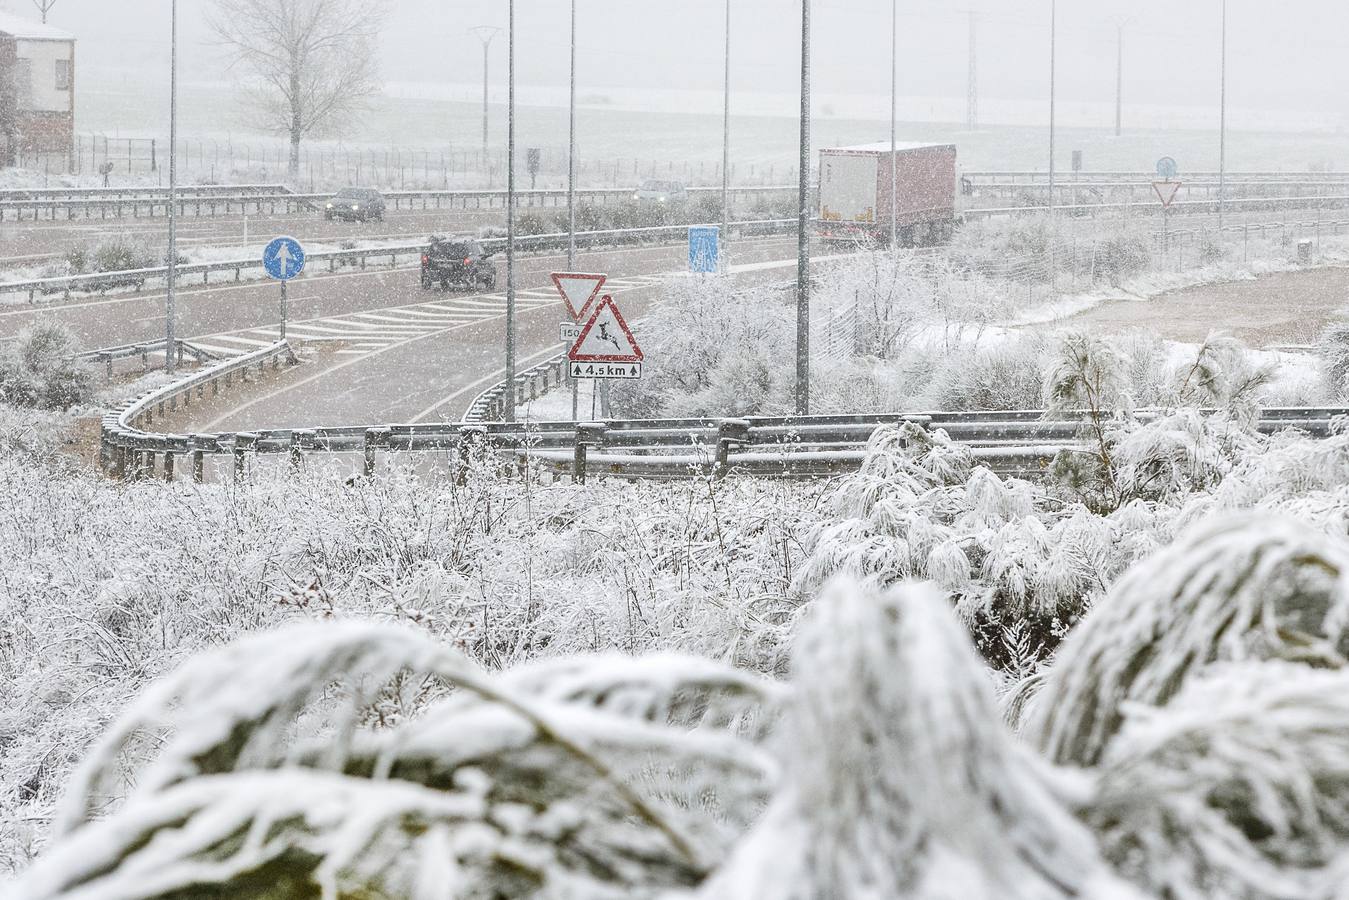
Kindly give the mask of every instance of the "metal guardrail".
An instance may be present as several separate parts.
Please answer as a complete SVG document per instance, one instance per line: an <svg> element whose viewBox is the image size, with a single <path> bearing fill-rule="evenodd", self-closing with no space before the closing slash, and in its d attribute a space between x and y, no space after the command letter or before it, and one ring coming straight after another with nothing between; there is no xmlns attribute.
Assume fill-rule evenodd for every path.
<svg viewBox="0 0 1349 900"><path fill-rule="evenodd" d="M147 281L167 277L167 266L151 268L34 279L0 283L0 293L27 293L30 302L34 302L37 294L70 293L77 291L100 292L123 287L142 288ZM580 232L576 234L577 247L585 249L631 245L683 237L692 225L663 226ZM311 253L306 256L310 264L326 262L331 273L341 266L357 266L363 269L371 258L389 258L391 266L396 266L398 257L419 256L428 247L424 242ZM241 281L243 271L262 270L261 258L180 265L175 268L180 279L200 275L208 285L211 273L234 272L234 281ZM537 235L516 235L516 249L521 252L544 252L566 248L569 236L563 232ZM744 236L776 234L795 226L796 219L740 221L732 224ZM488 249L505 249L505 238L487 238L478 241Z"/></svg>
<svg viewBox="0 0 1349 900"><path fill-rule="evenodd" d="M282 343L216 366L144 396L103 418L100 467L116 477L152 477L159 456L163 478L175 478L175 457L190 455L194 480L202 481L206 454L231 454L235 478L245 476L250 455L288 455L293 466L299 467L308 453L362 453L364 475L374 476L380 453L451 452L463 465L478 453L537 465L582 482L592 474L631 478L721 477L733 473L763 477L821 477L852 471L860 466L868 439L879 426L908 422L945 431L951 438L970 445L976 460L1005 475L1041 472L1060 451L1080 448L1081 417L1067 416L1047 421L1042 410L785 417L708 418L524 424L473 422L274 429L252 432L182 435L148 433L141 428L191 396L254 366L277 365L290 348ZM1314 437L1329 436L1336 420L1349 415L1349 408L1288 408L1267 410L1258 425L1265 434L1295 427Z"/></svg>
<svg viewBox="0 0 1349 900"><path fill-rule="evenodd" d="M169 194L169 188L152 186L119 186L115 187L90 187L76 188L68 187L18 188L0 189L0 200L57 201L87 199L123 198L128 199L166 198ZM228 185L192 185L180 186L175 189L178 196L188 200L203 197L240 197L292 193L284 184L232 184Z"/></svg>
<svg viewBox="0 0 1349 900"><path fill-rule="evenodd" d="M166 340L161 339L156 341L129 344L74 354L74 358L86 362L106 365L106 372L109 379L113 376L113 365L116 360L141 356L143 372L148 372L150 368L149 358L152 353L163 353L168 345ZM182 364L187 356L192 356L198 364L223 359L220 355L207 350L189 341L175 339L174 344L178 364Z"/></svg>
<svg viewBox="0 0 1349 900"><path fill-rule="evenodd" d="M0 196L0 222L25 220L68 221L80 218L153 218L167 215L169 202L167 190L149 189L142 191L109 189L112 193L32 198ZM254 191L204 192L191 188L181 189L174 202L179 215L207 216L245 214L251 210L259 214L290 213L319 210L320 204L332 198L334 193L296 193L282 186L257 186ZM393 211L442 209L477 210L505 209L507 191L494 190L429 190L384 192L382 196ZM566 207L566 190L528 189L516 191L517 209ZM577 189L578 201L597 206L619 205L633 200L633 188ZM763 198L789 196L797 188L784 186L742 186L730 188L732 204ZM720 196L720 188L687 188L689 196Z"/></svg>
<svg viewBox="0 0 1349 900"><path fill-rule="evenodd" d="M1349 206L1349 194L1323 197L1310 196L1269 198L1265 197L1230 199L1223 201L1224 207L1234 212L1245 210L1290 210L1305 211L1319 208L1336 209ZM1122 203L1055 204L1054 213L1066 215L1090 215L1103 212L1123 213L1143 217L1162 217L1164 210L1159 202L1133 201ZM1048 206L1041 204L1032 206L985 207L964 210L960 215L967 220L993 218L1007 216L1044 215ZM1216 212L1220 201L1212 199L1177 201L1170 206L1170 216L1177 217L1202 212L1207 213Z"/></svg>
<svg viewBox="0 0 1349 900"><path fill-rule="evenodd" d="M191 453L194 461L194 479L201 481L204 452L221 452L218 442L200 440L201 436L194 436L195 442L186 436L142 431L163 415L189 406L195 393L198 400L204 400L207 387L211 388L213 396L219 395L221 385L229 386L236 375L246 382L249 370L256 367L261 375L269 365L278 369L284 356L294 364L297 360L288 342L283 341L186 376L168 385L147 392L105 415L102 419L99 464L102 470L119 477L144 474L137 468L148 460L152 468L155 453L163 453L165 476L173 478L175 457Z"/></svg>

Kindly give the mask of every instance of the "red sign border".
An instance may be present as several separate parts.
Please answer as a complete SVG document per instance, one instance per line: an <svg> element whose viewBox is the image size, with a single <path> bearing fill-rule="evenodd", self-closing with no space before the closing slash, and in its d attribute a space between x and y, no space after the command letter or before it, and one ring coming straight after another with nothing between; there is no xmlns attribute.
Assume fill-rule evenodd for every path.
<svg viewBox="0 0 1349 900"><path fill-rule="evenodd" d="M1178 181L1154 181L1152 184L1154 190L1162 204L1164 209L1169 209L1174 202L1183 183ZM1174 185L1169 198L1164 197L1161 190L1162 186L1171 186Z"/></svg>
<svg viewBox="0 0 1349 900"><path fill-rule="evenodd" d="M579 323L586 315L595 301L607 280L607 274L593 273L575 273L563 272L561 273L551 273L551 278L568 311L572 315L573 321ZM573 308L571 301L567 294L562 287L561 282L563 278L583 279L597 279L590 296L579 311Z"/></svg>
<svg viewBox="0 0 1349 900"><path fill-rule="evenodd" d="M595 307L594 311L578 338L568 352L568 360L572 362L639 363L644 362L644 355L612 296L606 294ZM580 355L579 349L596 323L605 306L611 307L618 324L636 355Z"/></svg>

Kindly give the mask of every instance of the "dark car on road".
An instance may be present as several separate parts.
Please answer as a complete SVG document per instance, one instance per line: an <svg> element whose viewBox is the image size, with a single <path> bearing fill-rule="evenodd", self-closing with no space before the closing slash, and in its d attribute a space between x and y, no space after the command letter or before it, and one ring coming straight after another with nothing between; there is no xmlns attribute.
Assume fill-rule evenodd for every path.
<svg viewBox="0 0 1349 900"><path fill-rule="evenodd" d="M355 188L344 188L325 204L324 215L326 220L341 219L356 221L384 220L386 203L379 191L373 189Z"/></svg>
<svg viewBox="0 0 1349 900"><path fill-rule="evenodd" d="M492 254L475 239L432 236L421 258L421 287L429 290L437 281L443 289L453 285L494 290L496 283L496 269L490 258Z"/></svg>

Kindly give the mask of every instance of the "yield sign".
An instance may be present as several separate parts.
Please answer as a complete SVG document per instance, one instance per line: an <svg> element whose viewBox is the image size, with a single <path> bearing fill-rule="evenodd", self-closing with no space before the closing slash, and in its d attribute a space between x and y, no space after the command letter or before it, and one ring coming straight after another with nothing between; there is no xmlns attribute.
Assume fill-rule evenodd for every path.
<svg viewBox="0 0 1349 900"><path fill-rule="evenodd" d="M606 274L552 273L551 277L558 291L561 295L573 320L579 322L586 316L607 279Z"/></svg>
<svg viewBox="0 0 1349 900"><path fill-rule="evenodd" d="M1169 208L1175 200L1179 189L1182 185L1182 182L1159 181L1161 182L1153 182L1152 185L1164 208Z"/></svg>
<svg viewBox="0 0 1349 900"><path fill-rule="evenodd" d="M611 295L606 295L600 301L568 353L569 361L576 362L638 363L644 359L643 354Z"/></svg>

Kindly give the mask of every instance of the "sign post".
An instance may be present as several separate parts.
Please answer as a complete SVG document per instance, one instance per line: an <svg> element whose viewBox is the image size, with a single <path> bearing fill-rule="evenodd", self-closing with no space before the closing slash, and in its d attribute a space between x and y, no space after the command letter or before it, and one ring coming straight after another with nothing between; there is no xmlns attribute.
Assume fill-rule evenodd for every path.
<svg viewBox="0 0 1349 900"><path fill-rule="evenodd" d="M288 281L298 276L303 271L305 264L305 252L297 240L288 236L274 238L264 249L262 260L265 270L271 278L280 281L281 301L280 339L285 341L288 312Z"/></svg>
<svg viewBox="0 0 1349 900"><path fill-rule="evenodd" d="M552 273L551 278L566 307L571 320L562 322L560 326L560 339L564 346L571 346L579 338L581 329L579 323L589 313L594 302L607 279L606 274L570 273ZM572 390L572 421L577 421L579 401L579 379L572 377L568 366L568 376Z"/></svg>

